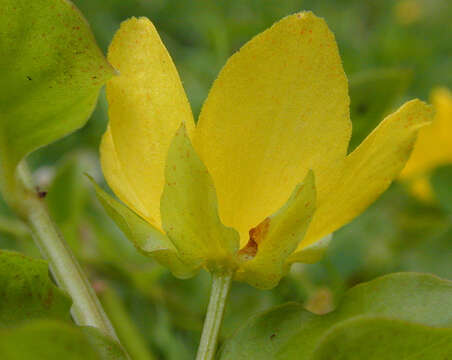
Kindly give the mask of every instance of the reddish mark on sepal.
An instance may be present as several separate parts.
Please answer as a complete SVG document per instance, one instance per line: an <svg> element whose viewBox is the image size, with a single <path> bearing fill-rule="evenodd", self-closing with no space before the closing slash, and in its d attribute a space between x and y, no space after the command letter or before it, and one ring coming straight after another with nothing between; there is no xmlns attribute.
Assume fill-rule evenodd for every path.
<svg viewBox="0 0 452 360"><path fill-rule="evenodd" d="M249 230L249 240L247 244L243 248L239 250L238 255L244 260L248 261L255 257L258 251L259 245L264 239L268 231L271 219L268 217L262 221L259 225Z"/></svg>
<svg viewBox="0 0 452 360"><path fill-rule="evenodd" d="M268 217L262 221L259 225L249 231L249 235L251 241L252 240L258 244L260 244L266 235L271 221L269 217Z"/></svg>
<svg viewBox="0 0 452 360"><path fill-rule="evenodd" d="M258 249L258 244L252 239L250 239L246 245L241 249L240 249L238 253L240 257L241 257L245 260L249 260L255 257L257 253Z"/></svg>

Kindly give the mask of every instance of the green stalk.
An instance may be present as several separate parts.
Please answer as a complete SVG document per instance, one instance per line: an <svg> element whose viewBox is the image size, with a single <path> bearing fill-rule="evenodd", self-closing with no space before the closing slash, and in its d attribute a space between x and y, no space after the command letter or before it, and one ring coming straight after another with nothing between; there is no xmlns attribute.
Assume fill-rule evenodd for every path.
<svg viewBox="0 0 452 360"><path fill-rule="evenodd" d="M223 318L226 301L228 297L232 279L232 273L212 273L212 285L209 303L199 346L196 360L213 360L215 355L217 346L219 332Z"/></svg>
<svg viewBox="0 0 452 360"><path fill-rule="evenodd" d="M75 322L82 326L92 326L97 328L106 335L111 337L119 342L115 331L103 309L90 283L78 262L50 217L45 203L37 191L33 189L31 174L24 163L19 167L18 176L20 181L24 186L23 191L17 191L16 195L21 208L20 213L29 226L32 236L42 255L49 263L50 269L57 284L69 294L73 301L71 312Z"/></svg>

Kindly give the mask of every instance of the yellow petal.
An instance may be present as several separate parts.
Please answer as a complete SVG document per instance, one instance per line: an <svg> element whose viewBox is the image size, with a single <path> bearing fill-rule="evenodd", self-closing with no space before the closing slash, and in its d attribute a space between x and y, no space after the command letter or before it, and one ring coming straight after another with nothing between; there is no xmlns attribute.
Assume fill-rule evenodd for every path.
<svg viewBox="0 0 452 360"><path fill-rule="evenodd" d="M318 191L317 208L307 233L297 250L300 250L326 235L336 230L353 219L368 207L381 193L385 191L404 166L409 156L415 141L418 130L431 120L433 113L431 107L418 100L413 100L404 104L399 110L385 118L373 132L350 154L345 158L341 166L331 170L329 178L324 181L329 181L327 187L322 192Z"/></svg>
<svg viewBox="0 0 452 360"><path fill-rule="evenodd" d="M144 206L127 179L121 164L117 156L115 147L111 133L110 126L108 126L106 131L102 137L100 149L100 154L102 169L110 187L117 196L129 207L135 210L138 214L144 218L149 218L148 210Z"/></svg>
<svg viewBox="0 0 452 360"><path fill-rule="evenodd" d="M450 91L444 88L441 88L434 91L431 98L436 114L432 123L421 130L410 158L406 166L401 174L401 178L406 179L412 178L426 173L438 166L442 164L452 163L452 95Z"/></svg>
<svg viewBox="0 0 452 360"><path fill-rule="evenodd" d="M248 231L284 204L297 184L303 180L309 169L313 169L316 177L326 172L335 163L345 156L351 129L349 118L349 103L347 83L334 37L323 20L306 11L285 18L251 40L229 59L216 80L202 109L193 144L213 177L218 196L220 216L224 223L240 231L242 246L248 241Z"/></svg>
<svg viewBox="0 0 452 360"><path fill-rule="evenodd" d="M161 228L159 205L164 183L164 166L170 142L181 122L185 122L189 132L193 129L194 125L190 107L175 67L157 32L151 22L145 18L132 18L122 23L109 48L108 60L120 73L107 83L107 97L109 105L110 133L105 135L101 146L102 168L107 181L120 198L157 228ZM118 177L119 171L123 174ZM111 153L114 148L115 154Z"/></svg>

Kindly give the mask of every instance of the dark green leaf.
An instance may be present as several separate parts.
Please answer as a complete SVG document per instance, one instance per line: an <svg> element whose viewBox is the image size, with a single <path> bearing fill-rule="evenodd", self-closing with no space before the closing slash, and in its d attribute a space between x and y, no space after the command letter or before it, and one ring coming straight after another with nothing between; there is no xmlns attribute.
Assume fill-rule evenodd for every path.
<svg viewBox="0 0 452 360"><path fill-rule="evenodd" d="M253 318L241 328L224 345L220 358L237 360L244 359L295 359L299 360L310 359L317 345L329 330L340 323L363 315L390 318L418 323L429 326L440 326L445 327L452 326L452 282L441 279L427 274L407 273L399 273L385 276L369 282L358 285L347 292L339 306L334 312L321 316L315 315L305 310L301 304L292 303L278 307Z"/></svg>
<svg viewBox="0 0 452 360"><path fill-rule="evenodd" d="M21 360L25 359L42 360L116 360L122 360L126 358L119 345L102 335L95 328L82 328L59 322L39 320L28 323L18 327L0 330L0 352L2 360Z"/></svg>
<svg viewBox="0 0 452 360"><path fill-rule="evenodd" d="M46 318L70 321L70 312L71 300L67 295L53 284L49 277L48 267L46 262L42 260L30 258L16 252L4 251L0 251L0 326L10 326L25 320Z"/></svg>
<svg viewBox="0 0 452 360"><path fill-rule="evenodd" d="M330 331L313 354L313 360L365 360L398 360L402 359L445 360L452 356L452 328L436 328L392 319L372 318L355 318L341 323Z"/></svg>

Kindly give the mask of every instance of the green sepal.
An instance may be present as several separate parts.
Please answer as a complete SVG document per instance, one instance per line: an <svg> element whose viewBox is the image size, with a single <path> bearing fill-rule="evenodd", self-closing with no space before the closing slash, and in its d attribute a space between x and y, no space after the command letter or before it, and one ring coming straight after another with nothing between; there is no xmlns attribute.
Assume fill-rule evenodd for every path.
<svg viewBox="0 0 452 360"><path fill-rule="evenodd" d="M16 188L15 171L18 164L27 154L62 137L84 125L94 108L100 88L114 74L114 70L109 64L98 47L88 24L76 7L69 0L2 0L0 15L0 168L0 189L7 201L14 205Z"/></svg>
<svg viewBox="0 0 452 360"><path fill-rule="evenodd" d="M311 220L316 207L316 196L315 181L313 172L309 171L304 180L296 186L286 203L276 212L251 231L251 238L248 246L255 247L256 254L249 260L245 259L236 275L237 279L246 282L255 287L263 289L270 289L277 285L288 269L287 260L303 238L306 231ZM246 248L240 251L246 253Z"/></svg>
<svg viewBox="0 0 452 360"><path fill-rule="evenodd" d="M125 235L142 254L155 258L161 264L170 269L174 276L181 278L189 278L196 274L199 268L191 266L182 262L175 247L167 236L146 221L126 206L114 198L98 186L94 180L88 176L94 185L97 197L107 213Z"/></svg>
<svg viewBox="0 0 452 360"><path fill-rule="evenodd" d="M239 248L239 233L234 229L223 225L219 217L216 192L212 179L207 169L194 150L184 125L180 126L174 137L169 149L165 169L165 183L160 205L163 228L179 252L181 259L195 266L204 266L212 271L216 271L220 268L230 268L235 266L234 256Z"/></svg>

